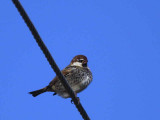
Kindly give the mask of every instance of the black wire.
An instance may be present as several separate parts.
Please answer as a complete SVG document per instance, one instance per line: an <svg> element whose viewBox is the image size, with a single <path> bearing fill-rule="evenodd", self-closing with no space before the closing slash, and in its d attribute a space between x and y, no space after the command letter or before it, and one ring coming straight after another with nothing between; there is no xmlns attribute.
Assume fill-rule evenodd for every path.
<svg viewBox="0 0 160 120"><path fill-rule="evenodd" d="M29 18L24 9L18 0L12 0L13 4L14 3L20 14L29 28L36 41L43 52L49 63L56 74L61 81L63 85L71 97L75 105L82 116L84 120L90 120L90 119L86 112L73 91L63 75L55 62L47 48L43 42L41 38L36 29Z"/></svg>

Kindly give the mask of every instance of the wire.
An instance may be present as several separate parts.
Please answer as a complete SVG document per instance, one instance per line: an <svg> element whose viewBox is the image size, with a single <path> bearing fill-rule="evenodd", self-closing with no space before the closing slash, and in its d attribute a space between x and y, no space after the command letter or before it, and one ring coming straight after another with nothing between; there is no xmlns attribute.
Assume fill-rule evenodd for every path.
<svg viewBox="0 0 160 120"><path fill-rule="evenodd" d="M26 13L24 9L18 0L12 0L12 1L15 5L19 12L22 17L30 30L36 41L39 46L43 52L49 63L56 74L61 81L63 85L67 91L70 95L72 99L72 100L80 113L84 120L90 120L90 119L86 112L73 91L63 75L55 62L47 48L41 38L33 24Z"/></svg>

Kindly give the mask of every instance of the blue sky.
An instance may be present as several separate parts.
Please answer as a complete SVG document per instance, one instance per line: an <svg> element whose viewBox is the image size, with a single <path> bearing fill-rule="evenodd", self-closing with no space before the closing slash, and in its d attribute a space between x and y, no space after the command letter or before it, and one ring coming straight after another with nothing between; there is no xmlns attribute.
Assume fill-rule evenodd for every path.
<svg viewBox="0 0 160 120"><path fill-rule="evenodd" d="M92 120L160 120L160 113L160 66L160 0L114 0L110 1L100 0L60 0L56 0L52 1L48 0L30 0L24 1L20 0L22 4L46 45L60 68L61 69L68 65L70 61L75 55L82 54L87 56L89 60L89 66L93 74L93 82L88 88L78 95L83 106ZM2 0L0 6L0 27L1 25L0 34L1 38L0 47L1 60L0 61L0 120L42 120L46 119L65 120L82 120L81 116L73 104L70 103L70 99L63 99L58 96L52 96L52 93L45 93L35 98L28 94L29 91L35 90L44 87L51 81L55 74L49 65L46 59L37 45L30 32L17 10L10 0Z"/></svg>

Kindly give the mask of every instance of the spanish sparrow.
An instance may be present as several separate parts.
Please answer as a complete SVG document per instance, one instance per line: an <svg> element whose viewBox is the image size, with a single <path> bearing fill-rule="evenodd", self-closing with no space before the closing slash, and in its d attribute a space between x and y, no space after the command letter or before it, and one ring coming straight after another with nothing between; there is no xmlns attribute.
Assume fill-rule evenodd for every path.
<svg viewBox="0 0 160 120"><path fill-rule="evenodd" d="M75 93L78 93L85 89L91 82L92 80L92 74L90 70L87 65L88 61L86 56L82 55L78 55L74 57L71 62L66 68L61 71L64 76ZM58 77L56 76L49 84L49 85L41 89L35 91L29 92L34 97L35 97L40 94L48 91L53 92L55 92L54 95L58 94L60 96L64 98L66 98L70 97L69 95L62 84Z"/></svg>

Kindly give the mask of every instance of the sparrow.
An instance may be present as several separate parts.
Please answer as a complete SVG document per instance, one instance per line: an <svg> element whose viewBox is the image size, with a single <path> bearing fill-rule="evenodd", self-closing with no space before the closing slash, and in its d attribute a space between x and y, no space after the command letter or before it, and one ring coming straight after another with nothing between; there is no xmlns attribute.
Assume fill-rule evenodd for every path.
<svg viewBox="0 0 160 120"><path fill-rule="evenodd" d="M72 89L76 94L80 92L86 88L91 83L92 79L92 74L89 68L88 67L87 63L88 63L87 57L83 55L78 55L73 58L68 66L61 71L64 76L66 79L68 83ZM69 98L70 96L66 90L57 76L49 83L49 85L41 89L35 91L29 92L33 97L35 97L45 92L54 92L53 96L54 95L58 94L60 96L64 98Z"/></svg>

